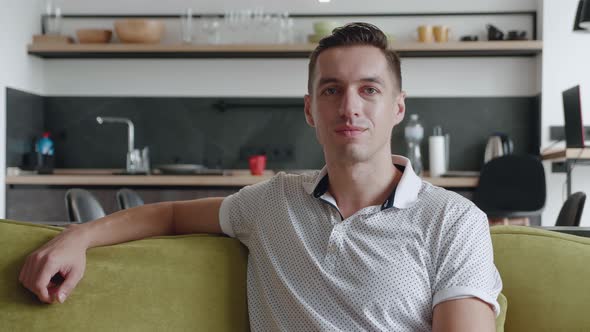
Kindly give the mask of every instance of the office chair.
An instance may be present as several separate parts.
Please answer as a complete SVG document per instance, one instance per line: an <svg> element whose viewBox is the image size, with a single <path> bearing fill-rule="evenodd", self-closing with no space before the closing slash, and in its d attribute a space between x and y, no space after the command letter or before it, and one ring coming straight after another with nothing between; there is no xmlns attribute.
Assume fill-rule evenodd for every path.
<svg viewBox="0 0 590 332"><path fill-rule="evenodd" d="M83 189L74 188L67 191L65 195L66 212L70 222L82 222L82 223L94 220L105 216L106 215L102 206L92 193Z"/></svg>
<svg viewBox="0 0 590 332"><path fill-rule="evenodd" d="M474 202L480 209L486 213L489 219L501 219L505 225L510 218L522 218L524 225L529 225L529 217L540 215L545 206L546 196L546 183L544 170L541 161L536 157L529 155L506 155L491 160L483 166L480 175L479 183L474 193Z"/></svg>
<svg viewBox="0 0 590 332"><path fill-rule="evenodd" d="M577 192L570 195L567 200L563 204L559 214L556 222L556 226L579 226L581 218L585 203L586 194L582 192Z"/></svg>
<svg viewBox="0 0 590 332"><path fill-rule="evenodd" d="M120 210L122 210L138 206L144 205L144 201L142 199L137 193L137 192L131 189L124 188L117 191L116 196L117 203Z"/></svg>

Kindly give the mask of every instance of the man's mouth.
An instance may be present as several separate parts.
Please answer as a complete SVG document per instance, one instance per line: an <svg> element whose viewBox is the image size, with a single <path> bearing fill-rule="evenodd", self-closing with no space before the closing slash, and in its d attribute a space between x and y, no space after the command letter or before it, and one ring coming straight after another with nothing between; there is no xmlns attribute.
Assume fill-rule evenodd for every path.
<svg viewBox="0 0 590 332"><path fill-rule="evenodd" d="M367 129L365 128L354 126L341 126L336 128L336 133L343 136L350 137L355 137L360 135Z"/></svg>

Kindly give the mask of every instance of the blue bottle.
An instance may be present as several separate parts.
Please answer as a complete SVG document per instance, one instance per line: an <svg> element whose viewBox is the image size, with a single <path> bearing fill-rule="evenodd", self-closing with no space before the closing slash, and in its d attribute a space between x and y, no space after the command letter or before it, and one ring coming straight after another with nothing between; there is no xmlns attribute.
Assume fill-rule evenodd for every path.
<svg viewBox="0 0 590 332"><path fill-rule="evenodd" d="M53 156L54 154L54 144L50 137L50 132L44 132L43 136L37 142L36 147L36 151L42 155Z"/></svg>

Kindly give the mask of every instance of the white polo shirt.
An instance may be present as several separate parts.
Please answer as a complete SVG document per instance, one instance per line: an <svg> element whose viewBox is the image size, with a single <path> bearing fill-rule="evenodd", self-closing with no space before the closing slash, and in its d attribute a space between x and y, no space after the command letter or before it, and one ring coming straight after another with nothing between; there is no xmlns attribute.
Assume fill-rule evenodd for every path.
<svg viewBox="0 0 590 332"><path fill-rule="evenodd" d="M239 240L249 248L247 275L247 292L251 329L255 331L310 331L314 330L333 331L427 331L431 330L433 308L437 303L456 298L476 297L490 304L498 315L499 307L496 299L503 285L493 261L493 253L487 218L472 202L455 193L423 181L413 171L407 158L392 155L393 164L404 172L397 187L382 205L365 207L343 221L334 198L327 191L329 178L325 169L300 175L280 173L267 181L244 188L223 200L220 211L220 224L224 233Z"/></svg>

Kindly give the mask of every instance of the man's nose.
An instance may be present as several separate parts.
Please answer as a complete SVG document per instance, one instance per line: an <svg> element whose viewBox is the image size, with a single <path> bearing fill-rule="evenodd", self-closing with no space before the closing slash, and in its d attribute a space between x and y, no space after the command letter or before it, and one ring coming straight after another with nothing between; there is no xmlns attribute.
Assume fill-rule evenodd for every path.
<svg viewBox="0 0 590 332"><path fill-rule="evenodd" d="M339 111L341 117L348 118L358 117L361 107L361 99L354 89L346 89L342 96Z"/></svg>

